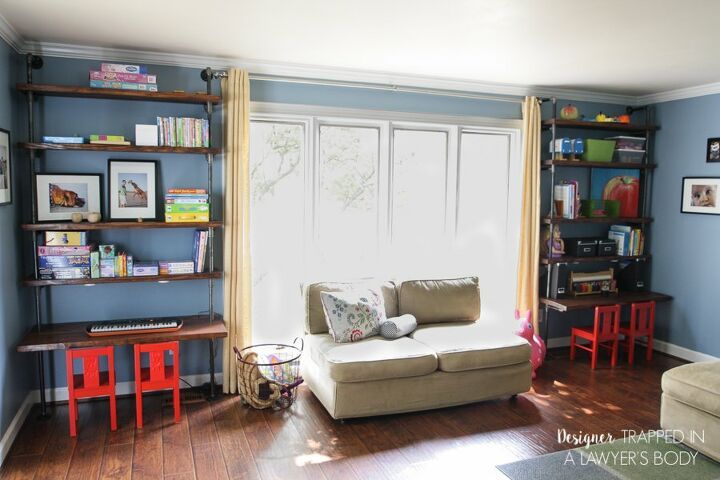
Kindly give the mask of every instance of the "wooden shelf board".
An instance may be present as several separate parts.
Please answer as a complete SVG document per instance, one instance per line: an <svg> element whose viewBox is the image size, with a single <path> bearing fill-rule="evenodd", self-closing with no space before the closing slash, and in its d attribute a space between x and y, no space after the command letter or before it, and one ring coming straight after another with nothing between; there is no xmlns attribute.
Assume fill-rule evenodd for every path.
<svg viewBox="0 0 720 480"><path fill-rule="evenodd" d="M28 231L83 231L100 230L123 229L175 229L188 228L197 229L222 227L223 221L214 220L209 222L185 222L171 223L159 221L129 222L124 221L91 223L87 222L75 223L68 222L58 223L48 223L22 224L21 229Z"/></svg>
<svg viewBox="0 0 720 480"><path fill-rule="evenodd" d="M561 127L583 129L634 132L655 131L659 129L659 127L655 125L635 124L626 124L614 122L600 122L573 120L552 119L547 119L542 122L543 127L548 128L554 124L557 127Z"/></svg>
<svg viewBox="0 0 720 480"><path fill-rule="evenodd" d="M540 261L543 265L562 263L584 263L607 262L629 261L640 260L647 260L652 257L649 255L641 255L639 256L604 256L582 257L565 256L557 258L553 258L541 257Z"/></svg>
<svg viewBox="0 0 720 480"><path fill-rule="evenodd" d="M208 272L188 274L145 276L117 277L105 278L72 279L68 280L37 280L30 278L23 280L23 285L31 287L48 286L88 285L148 282L167 282L197 280L208 279L218 279L222 277L222 271L216 271L212 272Z"/></svg>
<svg viewBox="0 0 720 480"><path fill-rule="evenodd" d="M119 152L158 153L187 154L217 154L221 152L221 148L185 147L153 146L121 145L91 144L87 143L81 144L32 143L18 143L19 148L31 150L60 150L83 151Z"/></svg>
<svg viewBox="0 0 720 480"><path fill-rule="evenodd" d="M176 92L151 92L130 90L110 89L44 84L17 83L16 89L23 92L32 92L37 95L68 97L82 97L89 98L151 101L196 104L205 104L209 102L213 104L219 104L223 99L218 95L209 95L202 93Z"/></svg>
<svg viewBox="0 0 720 480"><path fill-rule="evenodd" d="M86 327L93 322L78 322L43 325L39 333L36 326L29 331L17 346L17 352L33 352L55 350L61 350L76 347L86 347L112 345L121 345L167 341L197 340L222 338L227 337L227 330L221 315L215 314L214 321L210 322L208 315L197 315L174 317L183 319L183 326L179 330L171 332L145 333L146 334L131 332L124 334L101 337L91 337L86 334Z"/></svg>
<svg viewBox="0 0 720 480"><path fill-rule="evenodd" d="M564 297L555 299L543 297L540 298L540 303L560 312L564 312L574 310L591 309L597 306L604 306L618 304L622 305L637 302L643 302L650 301L663 302L672 300L672 297L661 293L653 292L620 292L616 295L590 295L575 297Z"/></svg>
<svg viewBox="0 0 720 480"><path fill-rule="evenodd" d="M655 169L657 165L653 164L637 163L609 162L595 162L581 161L559 160L542 160L542 168L548 168L553 165L557 167L576 168L600 168L643 169Z"/></svg>
<svg viewBox="0 0 720 480"><path fill-rule="evenodd" d="M573 223L582 224L596 223L599 224L622 223L633 223L637 224L644 223L651 223L654 219L647 217L588 217L581 217L573 219L558 217L543 217L542 223L547 224L557 224L564 223L569 224Z"/></svg>

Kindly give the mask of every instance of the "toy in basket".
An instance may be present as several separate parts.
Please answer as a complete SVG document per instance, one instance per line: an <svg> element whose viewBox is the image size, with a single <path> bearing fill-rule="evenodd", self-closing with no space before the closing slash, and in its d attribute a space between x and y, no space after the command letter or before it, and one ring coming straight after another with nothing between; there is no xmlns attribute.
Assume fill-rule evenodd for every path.
<svg viewBox="0 0 720 480"><path fill-rule="evenodd" d="M287 408L292 404L296 396L297 388L303 381L299 373L300 357L304 347L304 340L296 338L292 345L280 344L260 344L247 347L240 350L234 347L237 365L238 385L243 403L248 404L257 409L262 409L271 407L276 410Z"/></svg>

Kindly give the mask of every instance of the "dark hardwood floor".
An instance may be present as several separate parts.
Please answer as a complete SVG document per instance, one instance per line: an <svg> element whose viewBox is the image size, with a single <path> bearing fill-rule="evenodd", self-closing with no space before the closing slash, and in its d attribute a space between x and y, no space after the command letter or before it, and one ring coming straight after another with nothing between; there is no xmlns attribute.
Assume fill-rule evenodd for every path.
<svg viewBox="0 0 720 480"><path fill-rule="evenodd" d="M69 438L66 405L56 406L51 420L37 420L37 410L30 414L0 472L1 479L94 479L98 478L173 479L328 479L437 479L464 472L471 478L504 478L493 466L571 447L557 443L557 429L563 428L572 433L609 433L621 437L623 429L647 430L659 427L660 377L665 370L684 363L658 353L649 365L641 361L631 368L624 361L612 370L606 357L595 372L590 371L587 356L580 353L577 362L569 363L567 350L559 350L542 367L531 391L514 400L504 399L427 412L335 422L306 387L301 389L297 403L286 412L258 411L242 406L237 396L224 396L212 403L202 402L183 406L182 423L173 423L171 408L163 408L160 396L145 398L145 428L134 429L134 401L130 397L118 401L119 429L110 433L106 401L81 403L78 438Z"/></svg>

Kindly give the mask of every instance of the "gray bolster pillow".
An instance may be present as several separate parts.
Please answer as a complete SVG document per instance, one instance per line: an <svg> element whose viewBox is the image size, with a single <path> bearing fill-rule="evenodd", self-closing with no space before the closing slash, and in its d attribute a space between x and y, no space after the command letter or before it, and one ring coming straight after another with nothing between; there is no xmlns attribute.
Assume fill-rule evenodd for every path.
<svg viewBox="0 0 720 480"><path fill-rule="evenodd" d="M417 326L417 322L415 316L411 314L405 314L398 317L392 317L380 322L380 335L385 338L392 339L398 338L407 335L415 330Z"/></svg>

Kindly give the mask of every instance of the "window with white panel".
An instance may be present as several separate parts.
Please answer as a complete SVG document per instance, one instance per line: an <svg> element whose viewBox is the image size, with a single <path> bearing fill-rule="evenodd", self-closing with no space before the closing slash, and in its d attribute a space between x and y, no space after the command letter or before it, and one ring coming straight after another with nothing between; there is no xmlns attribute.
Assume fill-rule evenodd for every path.
<svg viewBox="0 0 720 480"><path fill-rule="evenodd" d="M394 121L389 119L341 118L269 114L255 115L251 123L251 230L253 286L253 338L255 342L288 341L302 333L304 307L299 285L316 280L343 280L372 277L413 278L443 278L478 274L481 282L484 316L496 318L512 315L519 212L519 138L518 127L470 126L447 123Z"/></svg>

